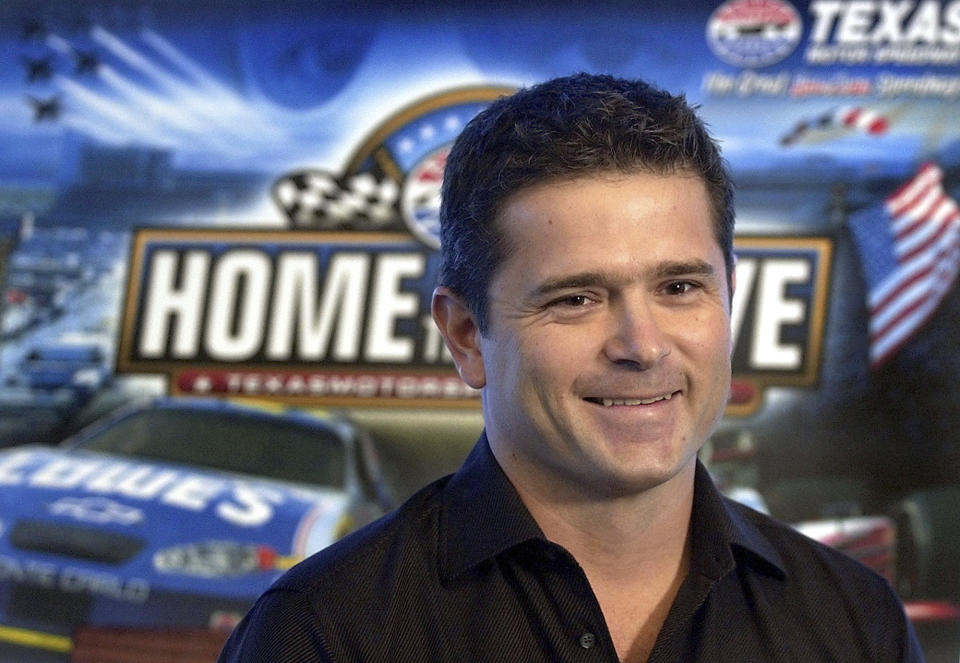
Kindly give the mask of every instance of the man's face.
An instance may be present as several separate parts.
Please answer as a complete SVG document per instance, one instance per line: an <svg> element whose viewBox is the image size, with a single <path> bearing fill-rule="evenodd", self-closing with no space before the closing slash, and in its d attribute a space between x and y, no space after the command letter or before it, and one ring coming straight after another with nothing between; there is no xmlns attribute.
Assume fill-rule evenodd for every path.
<svg viewBox="0 0 960 663"><path fill-rule="evenodd" d="M591 494L622 495L658 486L692 465L697 451L716 426L729 395L731 342L728 287L722 251L714 238L707 190L701 179L689 175L601 174L524 188L507 200L497 220L512 250L496 272L489 286L489 327L485 335L476 334L479 365L467 366L483 385L484 420L492 446L513 479L571 487Z"/></svg>

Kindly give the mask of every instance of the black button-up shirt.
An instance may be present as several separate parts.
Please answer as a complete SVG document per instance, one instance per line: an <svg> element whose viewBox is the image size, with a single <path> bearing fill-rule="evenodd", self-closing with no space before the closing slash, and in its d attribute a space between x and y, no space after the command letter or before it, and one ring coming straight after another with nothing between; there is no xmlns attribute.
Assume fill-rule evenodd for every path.
<svg viewBox="0 0 960 663"><path fill-rule="evenodd" d="M231 636L219 661L307 661L433 663L444 661L614 662L617 656L601 610L582 569L565 549L546 540L482 438L457 473L431 484L390 515L305 560L284 575L260 599ZM691 565L650 655L649 662L844 662L923 661L917 641L895 594L881 577L838 552L803 537L791 528L720 496L705 469L698 464L693 508Z"/></svg>

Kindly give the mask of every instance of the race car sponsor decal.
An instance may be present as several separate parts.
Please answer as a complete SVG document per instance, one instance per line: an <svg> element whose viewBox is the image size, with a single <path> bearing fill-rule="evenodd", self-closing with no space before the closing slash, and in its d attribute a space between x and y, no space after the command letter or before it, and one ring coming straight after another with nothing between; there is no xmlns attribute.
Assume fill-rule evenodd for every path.
<svg viewBox="0 0 960 663"><path fill-rule="evenodd" d="M196 541L167 547L154 552L152 560L153 568L160 573L183 575L211 579L234 577L256 573L288 569L303 557L281 556L276 550L268 546L230 541L214 540L212 541Z"/></svg>
<svg viewBox="0 0 960 663"><path fill-rule="evenodd" d="M477 407L480 394L461 381L430 314L430 302L439 267L437 210L444 166L450 144L466 120L506 89L479 88L443 93L402 110L378 127L353 155L341 175L313 169L288 173L275 182L274 193L292 228L282 231L142 229L133 243L117 371L166 374L171 394L267 398L294 405ZM829 268L829 241L803 238L736 238L740 258L734 316L737 345L732 413L757 406L762 387L775 384L808 385L816 380Z"/></svg>
<svg viewBox="0 0 960 663"><path fill-rule="evenodd" d="M98 524L104 524L111 523L125 525L133 525L144 521L145 517L142 510L104 497L64 497L48 504L47 509L52 515L68 517L83 522Z"/></svg>
<svg viewBox="0 0 960 663"><path fill-rule="evenodd" d="M19 451L0 457L0 486L15 485L57 491L80 491L106 497L112 496L146 502L154 502L173 508L195 512L208 511L225 522L244 528L259 527L273 519L277 506L294 496L278 487L258 486L239 481L191 473L160 466L115 460L84 458L67 455L54 455L29 451ZM80 519L134 517L132 511L92 513L90 504L80 502L84 510ZM51 508L75 519L78 515L78 501L56 502Z"/></svg>
<svg viewBox="0 0 960 663"><path fill-rule="evenodd" d="M0 554L0 582L11 581L71 593L88 593L133 603L144 603L149 596L151 588L147 580L134 577L123 577L113 573L60 565L40 560L23 560Z"/></svg>

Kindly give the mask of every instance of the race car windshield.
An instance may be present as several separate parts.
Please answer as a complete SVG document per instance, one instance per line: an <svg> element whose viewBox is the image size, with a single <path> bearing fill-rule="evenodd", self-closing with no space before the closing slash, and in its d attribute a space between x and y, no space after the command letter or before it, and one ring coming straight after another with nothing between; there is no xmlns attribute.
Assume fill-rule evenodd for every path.
<svg viewBox="0 0 960 663"><path fill-rule="evenodd" d="M344 444L334 432L320 426L310 427L279 419L194 410L184 411L160 409L138 412L100 431L82 443L81 448L138 458L145 458L194 466L200 466L292 482L344 488L346 462Z"/></svg>

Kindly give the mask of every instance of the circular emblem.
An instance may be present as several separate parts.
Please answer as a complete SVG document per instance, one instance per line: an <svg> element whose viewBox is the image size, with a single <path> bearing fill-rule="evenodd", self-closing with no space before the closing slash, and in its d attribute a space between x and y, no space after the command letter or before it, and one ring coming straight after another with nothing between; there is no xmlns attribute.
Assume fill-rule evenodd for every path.
<svg viewBox="0 0 960 663"><path fill-rule="evenodd" d="M415 238L432 249L439 249L439 214L441 186L447 157L454 140L468 121L495 99L515 90L507 87L483 86L448 91L424 99L398 111L383 121L355 151L348 161L344 172L347 177L360 173L370 173L381 179L392 180L400 184L401 188L397 207L402 224Z"/></svg>
<svg viewBox="0 0 960 663"><path fill-rule="evenodd" d="M720 59L735 66L751 68L768 66L781 61L794 52L801 38L803 26L800 16L791 4L782 0L729 0L715 10L708 21L706 35L709 46Z"/></svg>
<svg viewBox="0 0 960 663"><path fill-rule="evenodd" d="M407 175L401 196L401 211L408 228L414 236L427 245L435 249L439 249L439 235L440 229L439 214L441 190L444 168L451 144L447 144L431 152L418 162Z"/></svg>
<svg viewBox="0 0 960 663"><path fill-rule="evenodd" d="M406 231L430 249L439 249L439 209L444 167L452 144L466 123L499 96L513 92L514 88L483 86L447 91L421 100L394 113L377 126L354 152L340 174L314 169L291 172L276 181L273 188L274 199L295 227L322 230Z"/></svg>

